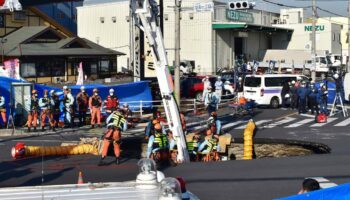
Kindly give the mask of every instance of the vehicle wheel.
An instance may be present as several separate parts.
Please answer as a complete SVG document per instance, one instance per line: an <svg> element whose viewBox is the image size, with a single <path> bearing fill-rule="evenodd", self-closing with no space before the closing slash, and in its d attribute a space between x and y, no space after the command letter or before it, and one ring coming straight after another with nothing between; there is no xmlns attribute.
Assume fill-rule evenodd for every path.
<svg viewBox="0 0 350 200"><path fill-rule="evenodd" d="M273 97L275 98L272 98L270 103L270 107L276 109L279 107L279 99L277 97Z"/></svg>
<svg viewBox="0 0 350 200"><path fill-rule="evenodd" d="M195 96L195 99L198 101L202 101L203 95L203 93L201 92L197 92Z"/></svg>

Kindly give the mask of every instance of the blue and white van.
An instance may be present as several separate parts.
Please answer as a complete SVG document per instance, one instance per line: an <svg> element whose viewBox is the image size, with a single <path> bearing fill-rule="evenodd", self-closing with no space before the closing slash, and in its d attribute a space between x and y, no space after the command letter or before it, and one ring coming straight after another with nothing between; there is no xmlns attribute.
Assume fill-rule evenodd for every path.
<svg viewBox="0 0 350 200"><path fill-rule="evenodd" d="M289 82L297 80L297 77L300 77L300 80L308 82L310 80L306 76L302 75L288 74L265 74L263 75L247 75L244 80L244 84L243 91L245 98L254 100L259 105L269 105L274 108L278 108L282 102L281 95L282 86L285 81Z"/></svg>

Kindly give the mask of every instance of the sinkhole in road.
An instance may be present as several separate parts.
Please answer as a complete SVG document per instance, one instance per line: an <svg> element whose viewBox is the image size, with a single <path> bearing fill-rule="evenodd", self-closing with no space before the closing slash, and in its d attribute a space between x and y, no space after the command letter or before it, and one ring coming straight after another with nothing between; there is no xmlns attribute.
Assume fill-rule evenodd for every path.
<svg viewBox="0 0 350 200"><path fill-rule="evenodd" d="M288 157L301 156L305 156L313 154L321 154L330 153L331 149L326 144L304 141L293 140L275 139L258 138L254 140L254 149L253 147L254 152L253 154L255 159L268 158L277 158ZM243 160L243 138L235 138L231 144L227 149L228 159L231 160Z"/></svg>

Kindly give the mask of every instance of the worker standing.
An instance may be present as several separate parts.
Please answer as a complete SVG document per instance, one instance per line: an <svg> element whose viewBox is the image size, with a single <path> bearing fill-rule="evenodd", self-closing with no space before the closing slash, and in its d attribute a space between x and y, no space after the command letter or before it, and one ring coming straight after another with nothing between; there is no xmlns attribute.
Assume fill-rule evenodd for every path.
<svg viewBox="0 0 350 200"><path fill-rule="evenodd" d="M208 76L206 76L206 77L202 79L203 85L204 85L203 88L202 101L205 101L205 98L207 94L209 91L208 89L211 84Z"/></svg>
<svg viewBox="0 0 350 200"><path fill-rule="evenodd" d="M47 118L50 116L50 100L48 94L48 90L44 90L44 94L42 98L39 99L39 104L41 111L40 117L41 123L41 130L44 131L45 131L46 119Z"/></svg>
<svg viewBox="0 0 350 200"><path fill-rule="evenodd" d="M215 93L218 98L218 105L221 101L221 99L223 87L223 83L220 76L218 76L217 81L215 83Z"/></svg>
<svg viewBox="0 0 350 200"><path fill-rule="evenodd" d="M281 98L282 102L281 106L282 108L286 108L286 103L287 99L286 95L288 94L289 96L290 91L290 87L288 81L284 81L283 84L281 92Z"/></svg>
<svg viewBox="0 0 350 200"><path fill-rule="evenodd" d="M6 102L5 97L0 94L0 112L3 123L5 128L7 127L7 123L6 108Z"/></svg>
<svg viewBox="0 0 350 200"><path fill-rule="evenodd" d="M218 119L217 114L216 112L212 112L210 115L209 119L207 121L208 129L210 129L211 130L213 135L217 135L217 136L221 135L222 130L221 121Z"/></svg>
<svg viewBox="0 0 350 200"><path fill-rule="evenodd" d="M291 83L290 91L291 97L291 109L293 110L297 108L298 95L297 91L297 87L295 85L296 82L293 80Z"/></svg>
<svg viewBox="0 0 350 200"><path fill-rule="evenodd" d="M209 115L213 112L215 112L217 108L218 101L218 97L216 95L213 91L212 87L210 86L209 85L208 90L209 92L207 94L205 98L205 102L204 103L207 109Z"/></svg>
<svg viewBox="0 0 350 200"><path fill-rule="evenodd" d="M117 109L119 105L119 100L114 94L114 90L112 87L109 91L109 95L108 95L106 100L104 102L104 107L106 114L111 115L113 111Z"/></svg>
<svg viewBox="0 0 350 200"><path fill-rule="evenodd" d="M311 111L311 114L314 114L316 111L316 117L319 113L319 108L317 100L318 92L316 88L315 87L314 83L311 83L310 86L310 91L308 95L308 100Z"/></svg>
<svg viewBox="0 0 350 200"><path fill-rule="evenodd" d="M54 131L58 124L60 115L60 101L58 96L53 89L52 91L51 89L50 94L50 125L52 130Z"/></svg>
<svg viewBox="0 0 350 200"><path fill-rule="evenodd" d="M104 160L107 155L109 147L109 146L113 142L115 158L116 156L115 164L119 165L120 151L121 135L121 131L125 131L127 128L127 121L122 114L118 111L114 111L106 120L108 129L106 133L103 138L103 145L102 156L99 165L103 165L105 164L103 160Z"/></svg>
<svg viewBox="0 0 350 200"><path fill-rule="evenodd" d="M325 84L321 83L320 96L320 112L325 114L328 115L327 102L328 104L328 93L327 86Z"/></svg>
<svg viewBox="0 0 350 200"><path fill-rule="evenodd" d="M301 85L302 86L298 88L298 93L299 101L298 110L299 114L304 113L306 113L306 100L308 92L308 88L307 90L305 82L302 82Z"/></svg>
<svg viewBox="0 0 350 200"><path fill-rule="evenodd" d="M79 121L79 126L82 126L86 124L86 115L89 104L89 95L86 93L85 88L84 86L81 86L80 91L77 96L76 98L77 102L78 113Z"/></svg>
<svg viewBox="0 0 350 200"><path fill-rule="evenodd" d="M65 86L63 87L64 93L63 102L65 117L65 122L67 127L72 127L74 122L73 121L73 117L74 111L73 109L74 99L70 91L67 86Z"/></svg>
<svg viewBox="0 0 350 200"><path fill-rule="evenodd" d="M29 105L28 122L27 121L28 128L28 132L31 132L31 128L32 126L34 127L34 131L36 131L37 125L38 116L39 110L39 104L37 90L32 90L32 96L29 101Z"/></svg>
<svg viewBox="0 0 350 200"><path fill-rule="evenodd" d="M89 100L89 104L91 115L91 128L94 128L94 126L97 120L98 127L101 128L101 112L102 100L100 96L98 94L98 89L96 88L94 89L93 90L93 96L91 96Z"/></svg>

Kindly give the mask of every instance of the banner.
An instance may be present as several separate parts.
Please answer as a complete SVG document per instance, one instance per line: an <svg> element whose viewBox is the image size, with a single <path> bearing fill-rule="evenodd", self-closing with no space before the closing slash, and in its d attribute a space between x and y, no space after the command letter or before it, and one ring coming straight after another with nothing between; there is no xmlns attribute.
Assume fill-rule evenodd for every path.
<svg viewBox="0 0 350 200"><path fill-rule="evenodd" d="M84 84L84 80L83 67L82 62L79 63L78 72L78 76L76 85L82 85Z"/></svg>
<svg viewBox="0 0 350 200"><path fill-rule="evenodd" d="M10 59L12 60L8 60L4 62L4 67L7 74L7 77L19 80L21 79L19 72L20 74L19 68L20 64L18 59Z"/></svg>

